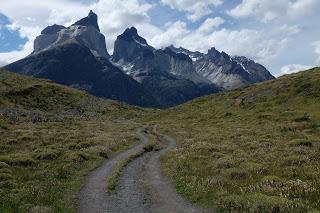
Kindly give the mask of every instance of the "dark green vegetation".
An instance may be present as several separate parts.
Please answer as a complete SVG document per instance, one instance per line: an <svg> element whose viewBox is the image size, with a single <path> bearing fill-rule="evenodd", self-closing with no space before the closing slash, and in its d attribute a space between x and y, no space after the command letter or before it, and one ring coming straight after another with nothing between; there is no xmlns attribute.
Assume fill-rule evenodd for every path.
<svg viewBox="0 0 320 213"><path fill-rule="evenodd" d="M143 110L92 97L82 92L54 84L44 80L37 80L0 71L0 212L24 212L31 211L74 212L72 195L81 187L81 177L105 158L109 157L116 152L127 148L136 141L133 129L148 122L157 123L163 132L173 136L177 139L177 147L163 159L163 170L176 183L177 191L190 201L206 207L214 207L220 212L228 211L243 212L304 212L320 210L320 67L311 70L226 93L208 96L168 110Z"/></svg>
<svg viewBox="0 0 320 213"><path fill-rule="evenodd" d="M278 79L242 89L201 98L183 105L164 111L155 114L152 120L157 120L163 130L176 137L178 143L177 148L169 153L164 160L163 169L176 184L177 190L185 197L195 203L209 207L214 207L220 211L261 212L304 212L316 210L320 210L320 82L320 69L316 68L305 72L282 77Z"/></svg>
<svg viewBox="0 0 320 213"><path fill-rule="evenodd" d="M141 125L132 120L144 112L138 108L128 107L112 101L108 101L92 97L83 92L55 84L45 80L39 80L10 73L0 70L0 212L75 212L73 196L81 186L82 176L95 167L104 159L121 150L126 149L137 141L132 130Z"/></svg>

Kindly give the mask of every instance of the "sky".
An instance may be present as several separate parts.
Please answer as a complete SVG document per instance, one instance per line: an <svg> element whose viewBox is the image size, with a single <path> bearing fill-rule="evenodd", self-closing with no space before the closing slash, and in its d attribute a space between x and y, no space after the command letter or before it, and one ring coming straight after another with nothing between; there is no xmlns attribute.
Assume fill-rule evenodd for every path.
<svg viewBox="0 0 320 213"><path fill-rule="evenodd" d="M140 35L146 38L149 44L157 48L163 48L172 44L178 47L181 46L191 50L206 53L209 48L214 47L220 51L224 51L232 55L239 55L248 57L266 66L275 76L279 76L307 69L311 67L320 66L320 15L318 11L320 7L320 0L187 0L45 0L30 0L26 1L16 0L0 0L0 66L13 62L26 56L33 51L33 41L47 25L57 24L68 26L81 18L85 17L91 9L98 15L101 32L105 35L109 53L112 54L114 41L127 27L135 26L138 30Z"/></svg>

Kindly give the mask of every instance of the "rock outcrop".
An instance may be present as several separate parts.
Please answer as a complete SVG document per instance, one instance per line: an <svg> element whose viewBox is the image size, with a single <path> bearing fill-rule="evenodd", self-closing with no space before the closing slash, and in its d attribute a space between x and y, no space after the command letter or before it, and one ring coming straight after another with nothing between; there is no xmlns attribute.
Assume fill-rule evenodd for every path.
<svg viewBox="0 0 320 213"><path fill-rule="evenodd" d="M115 42L114 53L112 57L112 61L122 67L127 74L131 76L145 87L161 105L163 107L168 107L183 103L194 98L221 91L218 87L195 72L192 61L188 55L181 53L177 53L168 48L162 50L158 50L148 44L146 40L140 36L139 36L136 28L132 27L125 30L124 33L119 36Z"/></svg>
<svg viewBox="0 0 320 213"><path fill-rule="evenodd" d="M243 56L232 57L223 51L221 53L214 48L209 49L207 55L199 52L193 52L183 48L176 48L171 46L170 48L176 52L184 53L188 55L192 58L194 67L196 72L213 83L227 90L235 89L252 84L268 80L274 79L274 78L267 69L263 66Z"/></svg>

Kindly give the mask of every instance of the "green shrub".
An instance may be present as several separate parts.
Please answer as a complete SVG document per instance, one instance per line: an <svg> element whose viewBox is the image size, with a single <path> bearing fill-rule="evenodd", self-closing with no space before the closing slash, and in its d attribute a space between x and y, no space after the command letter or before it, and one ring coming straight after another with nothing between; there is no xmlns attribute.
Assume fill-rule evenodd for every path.
<svg viewBox="0 0 320 213"><path fill-rule="evenodd" d="M29 211L29 213L51 213L53 212L51 208L42 206L36 206L32 207Z"/></svg>
<svg viewBox="0 0 320 213"><path fill-rule="evenodd" d="M242 170L244 169L236 168L229 168L225 170L225 174L229 179L234 180L239 180L248 178L250 174L246 171Z"/></svg>
<svg viewBox="0 0 320 213"><path fill-rule="evenodd" d="M224 117L231 117L233 114L230 112L228 112L224 114Z"/></svg>
<svg viewBox="0 0 320 213"><path fill-rule="evenodd" d="M100 157L108 159L109 158L109 154L108 151L104 150L100 150L99 152L98 150L98 154Z"/></svg>
<svg viewBox="0 0 320 213"><path fill-rule="evenodd" d="M9 130L9 127L7 125L0 123L0 129L7 130Z"/></svg>
<svg viewBox="0 0 320 213"><path fill-rule="evenodd" d="M292 156L285 157L284 160L283 165L294 166L300 166L308 162L309 160L306 156L302 155L290 155Z"/></svg>
<svg viewBox="0 0 320 213"><path fill-rule="evenodd" d="M223 155L225 154L223 154L219 152L212 152L212 155L213 159L219 159L225 156Z"/></svg>
<svg viewBox="0 0 320 213"><path fill-rule="evenodd" d="M8 168L9 166L7 163L0 161L0 169L3 168Z"/></svg>
<svg viewBox="0 0 320 213"><path fill-rule="evenodd" d="M54 150L48 150L44 151L41 151L37 153L34 155L36 159L41 160L54 160L58 158L59 156L59 152L58 152Z"/></svg>
<svg viewBox="0 0 320 213"><path fill-rule="evenodd" d="M92 144L88 142L81 142L79 145L80 148L83 149L88 148L92 146Z"/></svg>
<svg viewBox="0 0 320 213"><path fill-rule="evenodd" d="M13 179L13 176L11 174L5 173L0 173L0 181L5 181Z"/></svg>
<svg viewBox="0 0 320 213"><path fill-rule="evenodd" d="M245 171L252 175L261 174L265 173L267 169L261 164L252 162L244 162L242 163L241 163L239 167L244 171Z"/></svg>
<svg viewBox="0 0 320 213"><path fill-rule="evenodd" d="M76 152L70 153L68 158L72 161L75 162L81 163L88 160L90 157L89 155L83 152L80 151Z"/></svg>
<svg viewBox="0 0 320 213"><path fill-rule="evenodd" d="M223 169L235 167L238 163L235 159L230 158L232 157L226 156L224 157L223 157L219 159L216 161L217 167Z"/></svg>
<svg viewBox="0 0 320 213"><path fill-rule="evenodd" d="M26 167L34 165L36 163L34 159L27 155L22 155L16 154L18 155L12 155L4 156L0 157L0 161L2 161L12 166L17 166Z"/></svg>
<svg viewBox="0 0 320 213"><path fill-rule="evenodd" d="M61 165L63 166L59 166L56 171L56 174L57 178L62 179L66 179L70 176L71 172L70 171L70 167L67 165Z"/></svg>
<svg viewBox="0 0 320 213"><path fill-rule="evenodd" d="M80 144L75 143L71 143L68 145L68 149L71 150L77 150L81 148L79 145Z"/></svg>
<svg viewBox="0 0 320 213"><path fill-rule="evenodd" d="M12 172L10 169L6 168L2 168L1 170L0 168L0 173L6 173L11 174Z"/></svg>
<svg viewBox="0 0 320 213"><path fill-rule="evenodd" d="M294 121L297 122L310 122L311 120L309 116L305 114L306 115L304 115L300 117L295 118Z"/></svg>
<svg viewBox="0 0 320 213"><path fill-rule="evenodd" d="M25 134L27 135L23 135L18 138L18 141L22 141L27 142L32 141L36 139L36 137L29 135Z"/></svg>
<svg viewBox="0 0 320 213"><path fill-rule="evenodd" d="M297 147L297 146L300 147L298 146L308 147L312 147L312 142L305 139L293 139L295 140L291 140L289 143L290 146Z"/></svg>
<svg viewBox="0 0 320 213"><path fill-rule="evenodd" d="M18 141L14 139L7 141L7 144L12 145L14 145L18 144Z"/></svg>
<svg viewBox="0 0 320 213"><path fill-rule="evenodd" d="M283 183L283 180L280 178L276 176L264 176L262 179L262 183L266 183L270 185L275 185L273 184L278 185L279 183Z"/></svg>
<svg viewBox="0 0 320 213"><path fill-rule="evenodd" d="M230 212L293 212L291 211L300 212L305 212L309 209L302 204L297 202L296 202L277 196L269 196L264 194L258 193L253 194L245 195L234 195L222 197L218 199L217 206L219 210Z"/></svg>

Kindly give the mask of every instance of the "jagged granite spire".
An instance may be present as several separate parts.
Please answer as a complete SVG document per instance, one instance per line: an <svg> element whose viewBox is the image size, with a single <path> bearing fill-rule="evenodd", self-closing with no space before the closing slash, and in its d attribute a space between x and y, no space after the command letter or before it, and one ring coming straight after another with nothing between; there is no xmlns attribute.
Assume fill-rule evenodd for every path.
<svg viewBox="0 0 320 213"><path fill-rule="evenodd" d="M107 51L105 39L104 35L99 31L99 27L97 21L97 15L91 11L87 17L81 19L71 26L66 28L66 27L59 25L54 25L46 27L41 33L34 41L34 50L32 54L37 54L42 51L46 50L62 45L66 43L75 42L85 46L90 49L94 56L99 57L109 58L110 56Z"/></svg>
<svg viewBox="0 0 320 213"><path fill-rule="evenodd" d="M134 41L139 42L139 43L144 45L148 45L147 41L145 40L147 39L145 39L139 35L137 29L134 27L130 27L132 28L127 28L124 32L124 33L118 36L118 40L119 39L130 41Z"/></svg>
<svg viewBox="0 0 320 213"><path fill-rule="evenodd" d="M87 26L91 26L95 27L100 33L100 29L98 25L98 17L91 9L87 17L83 18L80 20L74 23L72 26L76 25Z"/></svg>
<svg viewBox="0 0 320 213"><path fill-rule="evenodd" d="M123 62L129 63L139 58L142 59L145 57L153 57L154 55L153 53L154 49L153 47L148 45L147 40L142 37L139 35L137 29L134 27L130 27L132 28L127 28L122 34L118 36L115 42L114 49L113 59L115 62L119 62L121 60L125 61Z"/></svg>

